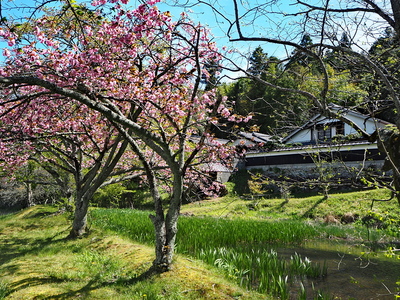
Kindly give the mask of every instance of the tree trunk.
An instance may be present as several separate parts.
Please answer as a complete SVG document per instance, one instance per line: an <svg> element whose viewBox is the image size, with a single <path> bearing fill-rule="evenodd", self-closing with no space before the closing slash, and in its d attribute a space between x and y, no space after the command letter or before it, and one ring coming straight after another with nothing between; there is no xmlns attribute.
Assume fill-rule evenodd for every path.
<svg viewBox="0 0 400 300"><path fill-rule="evenodd" d="M155 249L156 257L153 263L153 268L155 272L162 273L170 270L173 261L173 257L175 249L175 243L177 231L178 219L180 212L183 190L183 179L181 173L177 172L180 174L175 174L173 186L173 195L169 207L167 215L165 217L161 204L161 200L160 198L156 204L156 216L150 216L153 222L155 230Z"/></svg>
<svg viewBox="0 0 400 300"><path fill-rule="evenodd" d="M29 207L33 206L34 205L33 198L32 184L30 183L25 183L25 184L27 195L26 194L27 199L26 204L27 202L26 206Z"/></svg>
<svg viewBox="0 0 400 300"><path fill-rule="evenodd" d="M77 238L83 236L87 231L87 214L89 205L89 201L88 198L83 196L77 195L76 201L75 205L74 218L71 231L70 230L69 238Z"/></svg>
<svg viewBox="0 0 400 300"><path fill-rule="evenodd" d="M385 162L382 168L383 171L387 171L391 170L393 173L393 183L396 193L396 197L400 205L400 169L399 171L400 163L400 143L398 142L400 139L400 133L396 130L384 129L379 131L378 146L379 151L386 154Z"/></svg>
<svg viewBox="0 0 400 300"><path fill-rule="evenodd" d="M153 263L153 267L156 272L160 273L165 272L170 270L173 261L173 257L175 249L175 243L177 231L177 224L178 218L175 217L171 218L171 211L169 211L166 218L163 216L158 215L156 216L151 216L154 225L156 241L155 250L156 257ZM175 215L176 212L172 213Z"/></svg>
<svg viewBox="0 0 400 300"><path fill-rule="evenodd" d="M397 39L397 41L399 41L400 35L400 2L397 0L391 0L391 4L393 16L394 22L395 24L394 29L396 33Z"/></svg>
<svg viewBox="0 0 400 300"><path fill-rule="evenodd" d="M166 254L169 249L169 245L167 240L167 236L165 220L164 214L159 214L161 213L156 212L156 216L151 215L150 217L153 223L155 232L155 251L156 257L153 263L153 267L156 272L164 272L169 270L171 262Z"/></svg>

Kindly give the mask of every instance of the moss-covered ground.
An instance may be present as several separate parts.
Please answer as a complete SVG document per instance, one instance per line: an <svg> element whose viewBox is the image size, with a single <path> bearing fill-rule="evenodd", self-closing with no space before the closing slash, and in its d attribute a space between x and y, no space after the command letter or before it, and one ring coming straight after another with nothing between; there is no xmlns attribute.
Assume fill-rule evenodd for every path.
<svg viewBox="0 0 400 300"><path fill-rule="evenodd" d="M127 235L119 235L114 232L101 230L92 223L89 235L77 240L66 239L70 229L71 219L68 213L59 214L56 207L46 206L36 206L14 213L0 215L0 299L193 299L267 299L267 296L247 291L228 280L220 270L183 255L177 255L172 271L152 277L145 276L153 260L153 248L128 239ZM238 197L232 192L224 197L187 204L182 207L182 214L188 216L205 216L229 219L239 218L269 220L303 220L343 222L343 216L353 216L357 226L385 226L391 230L390 237L399 238L399 217L400 209L397 201L377 202L371 207L372 201L389 198L389 193L384 190L370 190L366 191L331 194L328 198L318 195L306 197L297 197L293 196L288 199L251 197Z"/></svg>
<svg viewBox="0 0 400 300"><path fill-rule="evenodd" d="M186 215L208 216L231 218L275 219L273 220L286 219L305 219L322 220L329 215L339 219L346 215L352 215L358 218L368 215L372 212L386 216L392 215L397 219L400 214L400 205L396 200L382 201L390 198L390 192L382 189L375 189L371 190L333 193L326 199L321 195L305 196L301 197L297 196L292 196L286 200L281 198L270 198L250 196L241 197L229 195L224 197L195 202L183 206L182 213Z"/></svg>
<svg viewBox="0 0 400 300"><path fill-rule="evenodd" d="M200 262L177 255L173 270L166 273L148 278L144 276L149 268L153 259L153 248L138 244L113 234L102 232L92 227L89 236L76 240L64 239L68 234L71 221L66 214L56 214L57 208L51 207L37 206L17 213L0 216L0 299L141 299L265 299L265 296L245 291L233 283L225 280L223 275L214 269Z"/></svg>

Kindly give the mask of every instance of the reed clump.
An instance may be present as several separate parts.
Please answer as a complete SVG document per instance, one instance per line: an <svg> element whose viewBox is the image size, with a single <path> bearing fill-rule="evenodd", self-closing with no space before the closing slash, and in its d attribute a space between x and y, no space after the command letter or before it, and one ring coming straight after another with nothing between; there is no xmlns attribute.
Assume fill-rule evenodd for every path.
<svg viewBox="0 0 400 300"><path fill-rule="evenodd" d="M194 257L219 268L230 278L235 280L248 289L253 289L263 293L270 294L288 300L290 285L296 280L321 278L326 275L326 267L315 264L308 259L297 254L286 260L279 256L272 246L299 245L302 241L316 237L319 233L312 225L301 221L288 221L274 222L238 219L232 220L207 217L182 217L178 223L177 252ZM143 243L152 244L154 239L153 229L147 212L128 210L113 210L99 209L92 212L93 220L96 225L114 231Z"/></svg>

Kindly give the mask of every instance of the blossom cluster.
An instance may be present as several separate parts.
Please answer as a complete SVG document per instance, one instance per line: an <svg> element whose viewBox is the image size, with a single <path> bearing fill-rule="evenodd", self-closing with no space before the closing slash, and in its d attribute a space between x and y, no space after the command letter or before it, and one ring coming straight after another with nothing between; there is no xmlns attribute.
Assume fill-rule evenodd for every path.
<svg viewBox="0 0 400 300"><path fill-rule="evenodd" d="M0 77L33 76L82 95L109 107L125 118L135 117L130 120L156 137L173 152L180 153L183 143L185 152L197 151L198 155L213 159L229 159L232 155L222 150L224 146L213 143L203 143L201 152L189 141L188 137L209 133L201 131L211 123L218 121L217 114L233 122L239 118L232 114L224 98L221 102L215 91L202 91L199 87L202 78L209 76L205 67L209 61L219 61L221 56L207 29L191 22L184 13L178 21L172 21L169 13L159 11L155 4L160 1L149 1L132 11L122 8L119 2L125 4L127 0L93 0L92 5L97 7L109 3L115 4L112 16L104 16L97 12L95 21L88 18L84 22L76 19L63 23L57 23L57 18L43 17L35 21L32 32L26 37L30 41L21 46L17 44L18 34L0 28L0 37L7 41L9 47L2 51L7 62L0 69ZM117 132L102 115L73 99L55 94L42 86L29 85L3 87L0 110L1 121L8 129L22 131L25 136L45 137L50 136L54 139L63 135L72 135L92 160L96 158L91 153L114 138ZM60 25L66 23L70 25L60 30Z"/></svg>

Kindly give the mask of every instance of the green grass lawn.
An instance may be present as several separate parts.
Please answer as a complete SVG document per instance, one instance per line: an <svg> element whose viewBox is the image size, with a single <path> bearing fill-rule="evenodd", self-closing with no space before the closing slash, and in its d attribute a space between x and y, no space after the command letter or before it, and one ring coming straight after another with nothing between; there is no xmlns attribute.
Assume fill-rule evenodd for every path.
<svg viewBox="0 0 400 300"><path fill-rule="evenodd" d="M177 255L173 271L146 280L143 275L153 261L153 248L142 244L138 244L116 234L103 232L92 226L90 236L76 240L66 240L71 222L66 214L60 215L54 214L57 208L37 206L14 214L0 217L0 299L172 299L266 299L266 296L246 291L235 284L225 279L223 275L215 269L200 262Z"/></svg>
<svg viewBox="0 0 400 300"><path fill-rule="evenodd" d="M294 244L314 238L336 237L340 239L366 241L399 240L399 206L397 202L376 202L371 209L371 200L388 198L388 192L380 190L332 194L327 200L320 196L290 198L288 202L281 199L266 199L258 198L245 200L232 195L184 205L180 222L176 259L172 271L150 278L143 277L154 257L152 243L152 226L147 212L127 210L113 210L93 209L90 216L90 235L78 240L66 240L71 224L70 214L57 214L57 207L38 206L15 213L0 216L0 299L195 299L270 299L267 295L248 291L237 284L251 273L250 282L241 284L251 288L264 276L266 282L273 282L267 273L256 274L251 266L260 265L261 261L257 262L257 257L264 256L263 262L275 264L285 272L296 272L302 268L309 269L304 271L315 273L319 267L307 264L303 258L295 256L293 261L281 265L274 252L262 246L273 243ZM346 213L357 217L356 222L348 225L337 224ZM274 293L275 286L264 286L260 291ZM367 223L362 221L365 216L370 216ZM279 275L272 275L278 278L277 283L283 280ZM244 249L240 254L234 249ZM272 269L270 264L263 269Z"/></svg>
<svg viewBox="0 0 400 300"><path fill-rule="evenodd" d="M191 203L182 207L182 213L186 215L207 216L230 218L237 218L270 219L276 220L281 219L318 219L323 220L327 215L331 215L338 219L347 214L351 214L361 217L367 215L370 211L388 216L392 216L398 219L400 215L400 206L396 200L386 201L381 202L375 201L371 209L372 200L381 200L390 198L390 193L386 190L370 190L354 192L347 192L332 194L326 199L321 195L305 197L299 197L293 196L288 201L278 198L266 198L254 197L252 200L250 195L245 199L235 196L230 196Z"/></svg>
<svg viewBox="0 0 400 300"><path fill-rule="evenodd" d="M282 299L289 299L289 294L301 297L302 292L308 295L327 292L313 289L312 281L320 282L326 274L323 263L315 263L295 254L284 260L274 249L285 248L296 248L312 241L317 245L320 240L335 241L342 244L344 248L354 249L355 258L363 252L367 253L372 249L388 249L389 242L398 241L398 218L391 223L398 211L396 202L378 202L371 210L371 199L386 196L384 191L369 191L356 193L336 194L327 199L319 196L291 199L287 202L280 199L268 199L244 200L238 197L229 196L188 204L182 207L183 214L178 222L177 252L204 261L221 269L227 277L235 280L243 286ZM149 212L125 209L96 209L91 212L93 224L149 245L153 242L152 225L148 217ZM358 220L349 224L340 224L341 215L358 215ZM380 229L372 221L367 226L363 220L365 216L369 216L373 210L375 219L370 219L379 223ZM304 282L301 288L293 291L295 282ZM336 252L336 242L330 250ZM329 299L329 293L322 298L317 299ZM387 228L381 228L385 224Z"/></svg>

